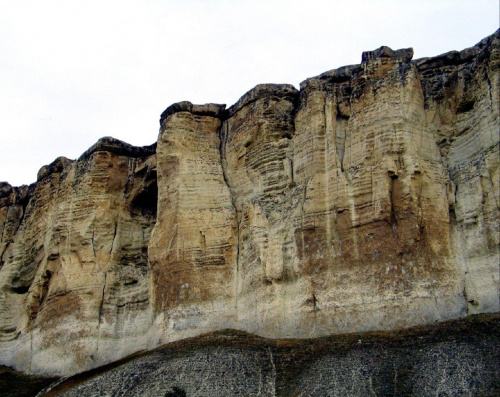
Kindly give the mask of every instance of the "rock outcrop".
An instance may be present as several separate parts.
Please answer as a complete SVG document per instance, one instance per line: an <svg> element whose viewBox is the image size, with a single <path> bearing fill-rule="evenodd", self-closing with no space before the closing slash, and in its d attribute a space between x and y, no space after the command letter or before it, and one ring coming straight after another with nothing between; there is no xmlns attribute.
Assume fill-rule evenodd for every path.
<svg viewBox="0 0 500 397"><path fill-rule="evenodd" d="M29 187L13 188L4 184L2 199L8 204L1 209L3 222L0 309L1 351L2 362L33 372L74 372L86 367L94 366L97 359L108 360L133 352L137 347L135 339L147 331L150 320L149 297L149 272L147 250L151 232L155 224L157 195L156 157L148 151L141 158L138 148L127 152L127 146L105 137L76 162L61 158L40 170L36 184ZM119 347L112 342L119 341Z"/></svg>
<svg viewBox="0 0 500 397"><path fill-rule="evenodd" d="M172 105L161 115L158 143L141 149L110 138L103 138L74 162L62 157L40 170L36 184L16 188L4 183L0 185L0 362L33 373L68 374L92 368L137 351L179 339L230 327L268 337L313 337L337 333L399 328L499 310L500 176L499 171L500 35L498 31L474 47L412 62L413 49L392 50L386 46L363 54L361 64L343 67L303 81L299 90L289 85L258 85L232 106L183 102Z"/></svg>
<svg viewBox="0 0 500 397"><path fill-rule="evenodd" d="M175 342L149 352L133 355L118 362L64 379L55 380L39 394L45 396L98 396L103 395L138 396L189 396L193 395L212 396L353 396L414 396L451 395L493 396L500 394L500 349L496 348L500 341L500 321L498 315L479 315L429 326L396 331L353 334L301 340L270 340L235 331L221 331Z"/></svg>

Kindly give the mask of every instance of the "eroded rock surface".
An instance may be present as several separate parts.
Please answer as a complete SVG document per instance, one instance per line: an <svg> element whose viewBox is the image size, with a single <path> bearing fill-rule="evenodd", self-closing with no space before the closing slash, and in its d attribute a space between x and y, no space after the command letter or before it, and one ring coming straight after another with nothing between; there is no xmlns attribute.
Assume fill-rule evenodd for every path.
<svg viewBox="0 0 500 397"><path fill-rule="evenodd" d="M7 205L0 210L7 214L3 223L2 246L2 267L0 271L0 325L1 335L0 354L2 361L31 372L74 372L94 366L145 347L136 341L147 330L150 323L150 296L147 248L156 217L157 185L155 156L133 157L120 151L117 155L108 149L89 152L79 162L61 158L39 171L37 185L12 189L5 184Z"/></svg>
<svg viewBox="0 0 500 397"><path fill-rule="evenodd" d="M159 344L220 329L235 328L268 337L314 337L336 333L397 328L462 317L468 314L499 311L500 177L499 171L500 35L499 31L469 49L412 61L413 49L392 50L386 46L363 54L361 64L343 67L303 81L299 90L289 85L262 84L249 91L234 105L176 103L162 112L157 145L139 148L105 137L74 161L61 158L40 170L36 185L17 187L0 184L0 361L26 371L59 374L75 373Z"/></svg>

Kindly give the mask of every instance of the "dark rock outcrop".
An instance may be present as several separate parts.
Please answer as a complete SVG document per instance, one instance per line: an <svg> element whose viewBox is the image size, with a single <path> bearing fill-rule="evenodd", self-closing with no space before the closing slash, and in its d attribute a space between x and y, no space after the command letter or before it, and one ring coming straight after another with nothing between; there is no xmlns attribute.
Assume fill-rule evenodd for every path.
<svg viewBox="0 0 500 397"><path fill-rule="evenodd" d="M392 332L353 334L306 340L270 340L235 331L224 331L173 343L148 353L133 356L114 364L75 376L48 388L47 396L116 395L127 396L188 396L193 395L216 396L252 395L271 396L364 396L495 395L500 393L500 370L497 364L500 359L499 339L500 321L498 316L482 316L430 326Z"/></svg>

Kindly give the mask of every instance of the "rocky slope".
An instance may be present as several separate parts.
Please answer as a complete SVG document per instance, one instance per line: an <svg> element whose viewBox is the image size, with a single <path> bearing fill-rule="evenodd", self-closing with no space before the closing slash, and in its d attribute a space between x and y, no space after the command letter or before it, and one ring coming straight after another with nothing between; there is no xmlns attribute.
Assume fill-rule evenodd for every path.
<svg viewBox="0 0 500 397"><path fill-rule="evenodd" d="M170 106L161 116L158 143L141 149L110 138L102 139L75 161L61 158L40 170L36 184L17 188L4 183L0 187L0 362L33 373L72 374L160 344L220 329L233 328L268 337L312 337L344 332L400 328L478 313L499 311L500 176L499 171L500 35L498 31L470 49L412 61L412 49L394 51L386 47L363 53L361 64L333 70L303 82L298 90L289 85L258 85L228 109L218 104L196 105L184 101Z"/></svg>
<svg viewBox="0 0 500 397"><path fill-rule="evenodd" d="M438 395L455 396L459 395L492 396L500 394L500 369L497 364L500 359L499 339L500 317L482 315L408 330L330 336L317 339L293 340L270 340L235 331L222 331L172 343L147 353L132 356L113 364L51 383L38 396L171 396L287 396L423 396ZM33 388L38 391L40 387L36 384Z"/></svg>

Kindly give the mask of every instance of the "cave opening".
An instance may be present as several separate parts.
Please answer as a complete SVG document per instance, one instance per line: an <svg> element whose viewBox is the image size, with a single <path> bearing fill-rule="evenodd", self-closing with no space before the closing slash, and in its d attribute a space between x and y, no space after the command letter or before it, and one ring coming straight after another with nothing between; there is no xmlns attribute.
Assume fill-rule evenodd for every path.
<svg viewBox="0 0 500 397"><path fill-rule="evenodd" d="M157 182L153 181L150 185L144 188L138 195L134 197L131 203L132 211L134 213L142 214L143 216L156 218L157 212L158 193L158 189Z"/></svg>

